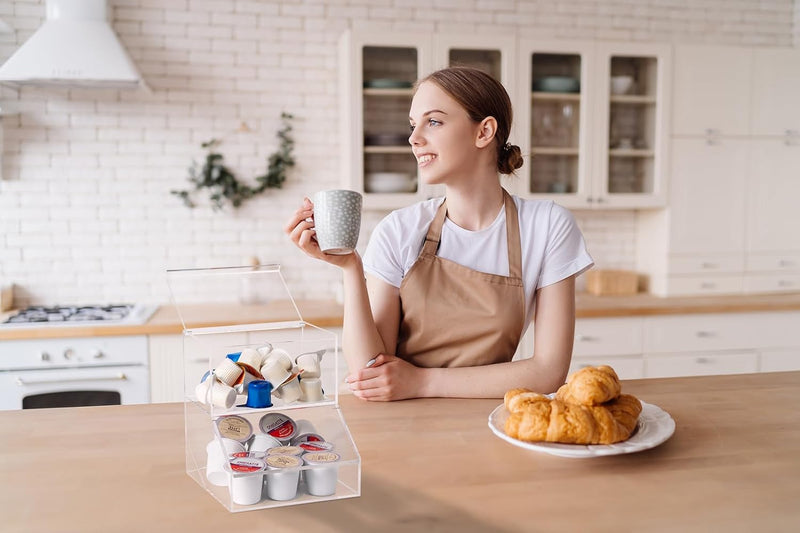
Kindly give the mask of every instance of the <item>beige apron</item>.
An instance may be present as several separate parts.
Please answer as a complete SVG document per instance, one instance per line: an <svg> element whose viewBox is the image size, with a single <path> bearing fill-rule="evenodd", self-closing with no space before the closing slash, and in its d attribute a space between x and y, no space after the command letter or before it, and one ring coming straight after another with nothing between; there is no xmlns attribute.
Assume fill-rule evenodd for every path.
<svg viewBox="0 0 800 533"><path fill-rule="evenodd" d="M436 255L447 210L445 200L439 208L430 226L421 253L400 285L401 320L396 354L419 367L458 367L483 365L511 361L522 334L525 314L525 299L522 278L520 235L517 209L511 196L504 190L509 272L509 277L476 271Z"/></svg>

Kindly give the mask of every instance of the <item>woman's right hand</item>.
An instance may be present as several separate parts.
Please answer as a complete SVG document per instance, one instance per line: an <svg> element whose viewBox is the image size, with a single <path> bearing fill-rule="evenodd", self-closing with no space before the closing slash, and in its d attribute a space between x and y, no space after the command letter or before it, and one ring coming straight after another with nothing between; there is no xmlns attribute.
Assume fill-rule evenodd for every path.
<svg viewBox="0 0 800 533"><path fill-rule="evenodd" d="M326 254L321 251L315 237L315 233L313 217L313 204L308 198L304 198L302 206L293 214L287 222L284 228L285 233L289 236L293 243L310 256L336 266L344 268L352 263L354 264L358 262L358 257L356 252L345 255L336 255Z"/></svg>

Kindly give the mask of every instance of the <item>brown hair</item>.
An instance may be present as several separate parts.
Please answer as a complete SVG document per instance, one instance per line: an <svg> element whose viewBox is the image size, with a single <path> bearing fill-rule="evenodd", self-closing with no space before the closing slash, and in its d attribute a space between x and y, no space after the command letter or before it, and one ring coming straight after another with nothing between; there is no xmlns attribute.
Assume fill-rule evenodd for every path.
<svg viewBox="0 0 800 533"><path fill-rule="evenodd" d="M467 112L471 120L478 122L489 116L494 117L497 122L497 129L495 137L497 156L497 170L503 174L512 174L524 164L519 146L509 144L508 139L513 118L512 106L509 95L501 83L485 72L472 67L450 67L433 72L415 84L415 91L423 82L432 82L456 100Z"/></svg>

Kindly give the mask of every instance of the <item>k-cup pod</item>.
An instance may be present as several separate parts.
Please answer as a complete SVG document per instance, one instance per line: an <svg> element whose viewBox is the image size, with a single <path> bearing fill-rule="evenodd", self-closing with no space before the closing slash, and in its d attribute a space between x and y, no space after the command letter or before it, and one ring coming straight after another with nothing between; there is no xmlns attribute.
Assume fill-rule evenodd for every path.
<svg viewBox="0 0 800 533"><path fill-rule="evenodd" d="M261 380L253 380L248 385L247 403L243 406L254 408L263 408L272 406L271 397L272 385L269 381Z"/></svg>
<svg viewBox="0 0 800 533"><path fill-rule="evenodd" d="M334 445L332 443L325 441L307 441L298 443L297 446L301 448L306 452L318 452L331 451L334 449Z"/></svg>
<svg viewBox="0 0 800 533"><path fill-rule="evenodd" d="M320 378L306 378L304 373L303 376L299 383L301 390L301 398L303 401L310 402L322 401L324 397Z"/></svg>
<svg viewBox="0 0 800 533"><path fill-rule="evenodd" d="M266 380L273 384L273 391L291 376L291 372L284 368L282 362L275 359L268 359L261 368L261 373Z"/></svg>
<svg viewBox="0 0 800 533"><path fill-rule="evenodd" d="M289 443L293 437L297 434L297 427L295 421L291 418L281 413L270 412L264 415L260 420L259 425L262 432L271 436L277 439L284 444Z"/></svg>
<svg viewBox="0 0 800 533"><path fill-rule="evenodd" d="M252 348L243 349L237 362L240 363L246 364L258 370L262 366L263 357L256 349Z"/></svg>
<svg viewBox="0 0 800 533"><path fill-rule="evenodd" d="M215 486L227 486L229 482L229 473L225 468L225 464L230 456L236 453L245 451L244 446L238 441L226 438L212 440L207 445L207 452L206 475L207 479Z"/></svg>
<svg viewBox="0 0 800 533"><path fill-rule="evenodd" d="M293 446L280 446L267 450L267 455L283 455L302 456L305 452L303 449L297 446Z"/></svg>
<svg viewBox="0 0 800 533"><path fill-rule="evenodd" d="M298 356L295 360L298 368L303 370L303 378L320 378L320 360L317 353L306 353Z"/></svg>
<svg viewBox="0 0 800 533"><path fill-rule="evenodd" d="M291 439L290 444L293 445L299 445L300 443L307 442L320 441L324 442L325 440L321 435L312 432L302 433L298 431L297 435Z"/></svg>
<svg viewBox="0 0 800 533"><path fill-rule="evenodd" d="M266 358L272 351L273 350L273 346L269 343L265 343L257 348L256 347L257 352L262 356L262 363L260 364L263 364L263 362Z"/></svg>
<svg viewBox="0 0 800 533"><path fill-rule="evenodd" d="M266 475L267 485L267 496L273 500L283 501L290 500L296 497L299 482L300 472L300 468L303 464L303 459L297 456L283 455L268 455L265 460L267 471Z"/></svg>
<svg viewBox="0 0 800 533"><path fill-rule="evenodd" d="M309 420L303 419L296 420L297 430L298 435L309 433L316 433L316 429L314 425Z"/></svg>
<svg viewBox="0 0 800 533"><path fill-rule="evenodd" d="M252 505L258 503L261 499L264 475L266 464L264 460L253 457L234 457L230 459L229 465L232 472L231 489L231 494L233 502L240 505Z"/></svg>
<svg viewBox="0 0 800 533"><path fill-rule="evenodd" d="M198 401L206 405L210 404L220 408L229 409L235 404L236 396L236 390L233 388L218 381L215 378L207 379L196 386L195 391Z"/></svg>
<svg viewBox="0 0 800 533"><path fill-rule="evenodd" d="M252 427L248 420L243 417L237 415L221 416L216 422L219 432L222 437L231 439L243 444L249 440L252 434Z"/></svg>
<svg viewBox="0 0 800 533"><path fill-rule="evenodd" d="M314 452L303 455L304 462L308 465L312 465L314 467L305 471L305 476L306 488L309 494L316 496L327 496L335 494L338 477L338 473L340 457L337 453L327 451L325 452Z"/></svg>
<svg viewBox="0 0 800 533"><path fill-rule="evenodd" d="M314 211L315 238L322 252L335 255L344 255L352 253L356 246L359 237L361 220L362 197L358 192L347 190L328 190L315 193L312 199Z"/></svg>
<svg viewBox="0 0 800 533"><path fill-rule="evenodd" d="M260 371L245 363L238 362L237 364L244 372L239 377L233 387L237 390L237 394L247 394L247 387L250 382L254 380L264 380L263 376Z"/></svg>
<svg viewBox="0 0 800 533"><path fill-rule="evenodd" d="M285 350L278 348L272 350L268 357L269 360L275 360L279 361L282 367L290 373L293 367L293 362L291 357L289 353Z"/></svg>
<svg viewBox="0 0 800 533"><path fill-rule="evenodd" d="M275 391L275 395L279 398L283 400L284 403L289 404L298 401L302 395L302 390L300 386L300 381L297 374L294 374Z"/></svg>
<svg viewBox="0 0 800 533"><path fill-rule="evenodd" d="M215 374L219 380L229 386L233 387L243 372L242 368L233 361L226 357L215 369Z"/></svg>
<svg viewBox="0 0 800 533"><path fill-rule="evenodd" d="M241 354L241 352L236 352L232 353L228 353L225 357L231 360L231 361L236 362L238 361Z"/></svg>
<svg viewBox="0 0 800 533"><path fill-rule="evenodd" d="M269 449L279 447L282 445L280 441L268 434L259 433L252 436L248 443L247 449L251 452L257 452L266 453Z"/></svg>

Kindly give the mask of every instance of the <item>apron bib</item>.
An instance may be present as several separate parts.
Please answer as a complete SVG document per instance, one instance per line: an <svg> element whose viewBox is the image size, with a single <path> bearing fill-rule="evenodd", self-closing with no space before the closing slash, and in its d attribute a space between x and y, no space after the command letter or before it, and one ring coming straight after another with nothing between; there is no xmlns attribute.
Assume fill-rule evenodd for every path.
<svg viewBox="0 0 800 533"><path fill-rule="evenodd" d="M509 272L509 277L476 271L452 261L436 256L447 211L446 200L440 206L428 230L425 242L419 256L400 285L401 319L396 355L420 367L452 367L475 366L511 361L523 332L525 312L525 299L522 279L521 250L517 209L511 196L503 189L505 210Z"/></svg>

